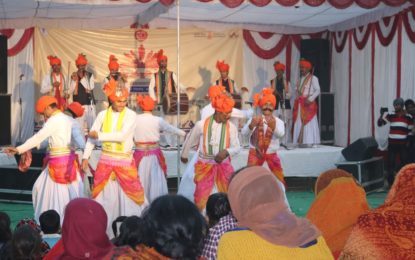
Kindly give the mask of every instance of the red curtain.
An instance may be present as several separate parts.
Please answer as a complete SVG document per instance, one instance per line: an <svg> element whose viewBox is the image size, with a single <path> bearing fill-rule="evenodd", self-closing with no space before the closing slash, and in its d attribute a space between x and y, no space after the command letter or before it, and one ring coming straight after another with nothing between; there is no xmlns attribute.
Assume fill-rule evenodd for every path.
<svg viewBox="0 0 415 260"><path fill-rule="evenodd" d="M20 51L24 49L32 37L34 32L34 28L30 28L25 30L22 36L15 45L8 48L8 55L9 57L17 55ZM14 29L2 29L1 31L0 29L0 34L5 35L8 39L13 36L13 35L15 31Z"/></svg>

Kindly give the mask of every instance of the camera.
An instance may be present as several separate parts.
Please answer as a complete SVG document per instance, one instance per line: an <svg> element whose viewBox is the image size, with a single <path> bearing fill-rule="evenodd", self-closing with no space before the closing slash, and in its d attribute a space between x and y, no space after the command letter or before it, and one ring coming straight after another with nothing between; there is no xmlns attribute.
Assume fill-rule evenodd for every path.
<svg viewBox="0 0 415 260"><path fill-rule="evenodd" d="M388 108L386 107L381 107L380 110L380 114L383 115L383 114L388 112Z"/></svg>

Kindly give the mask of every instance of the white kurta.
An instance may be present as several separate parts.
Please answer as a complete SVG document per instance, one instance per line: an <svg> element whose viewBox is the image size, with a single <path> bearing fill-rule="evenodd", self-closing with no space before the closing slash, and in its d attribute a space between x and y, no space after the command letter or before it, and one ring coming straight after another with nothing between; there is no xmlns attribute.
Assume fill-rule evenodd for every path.
<svg viewBox="0 0 415 260"><path fill-rule="evenodd" d="M187 158L190 150L192 147L199 146L198 152L196 152L192 159L189 162L182 179L179 187L178 194L182 195L189 199L189 200L194 201L194 197L195 185L193 180L194 176L194 166L198 158L198 153L203 153L203 147L206 145L204 141L203 134L203 129L205 121L210 119L208 118L198 121L190 133L183 146L182 157ZM240 152L241 148L238 137L238 131L234 124L230 123L230 146L227 150L230 157L234 156ZM221 134L221 128L222 124L219 124L215 121L213 121L212 128L212 134L211 138L210 143L213 149L213 154L217 154L219 151L219 146ZM213 192L217 190L215 186L212 191Z"/></svg>
<svg viewBox="0 0 415 260"><path fill-rule="evenodd" d="M40 214L46 210L53 209L58 212L61 218L61 223L63 222L64 210L67 204L72 199L84 196L84 187L78 170L76 180L69 184L65 184L55 183L49 175L47 166L42 172L34 184L32 193L35 219L38 221ZM20 154L40 145L44 139L48 139L49 147L54 148L66 148L70 146L71 142L72 122L70 118L59 111L48 119L41 130L19 147L17 149Z"/></svg>
<svg viewBox="0 0 415 260"><path fill-rule="evenodd" d="M148 155L143 157L138 166L138 171L147 199L151 202L158 197L163 195L168 194L168 190L166 178L156 155ZM160 136L160 131L162 131L184 137L186 133L184 131L172 126L160 117L155 116L150 113L144 113L136 116L136 126L134 136L135 142L159 142Z"/></svg>
<svg viewBox="0 0 415 260"><path fill-rule="evenodd" d="M94 123L96 116L96 109L94 104L90 104L86 105L83 105L84 109L85 109L84 113L82 117L78 117L77 119L83 129L84 128L91 129L93 123ZM89 80L84 76L80 81L81 84L88 90L92 93L95 85L94 80L94 76L92 73L89 79ZM69 91L72 95L73 94L76 86L76 81L75 81L71 79L71 82L69 87Z"/></svg>
<svg viewBox="0 0 415 260"><path fill-rule="evenodd" d="M51 73L44 75L41 86L40 93L43 94L47 94L53 96L54 96L55 92L54 94L53 86L51 80ZM61 80L60 76L58 74L55 78L57 82L60 82ZM63 86L65 86L65 78L62 74Z"/></svg>
<svg viewBox="0 0 415 260"><path fill-rule="evenodd" d="M317 115L315 115L308 124L305 125L303 131L303 144L320 144L320 135L319 126L317 118ZM302 94L302 96L307 97L308 101L312 102L318 97L320 93L320 89L319 82L317 77L313 75L311 81L305 84ZM293 137L293 143L296 144L298 143L298 139L301 129L302 124L301 119L301 109L299 104L298 111L296 122L294 122ZM298 94L298 89L302 84L306 77L306 76L300 78L300 82L297 85L297 89L296 93Z"/></svg>
<svg viewBox="0 0 415 260"><path fill-rule="evenodd" d="M168 145L174 147L178 146L177 145L175 137L170 133L166 132L168 133L163 133L160 142L163 145ZM157 94L155 91L156 81L154 75L155 74L152 74L149 85L149 96L155 100L157 100ZM165 115L163 111L164 110L160 110L160 116L164 118L168 123L177 127L178 121L177 115ZM172 78L174 85L173 87L177 86L177 78L176 74L172 71ZM184 85L180 84L180 92L185 94L186 88ZM157 102L161 103L163 101L161 100ZM167 87L167 81L166 83L166 89Z"/></svg>
<svg viewBox="0 0 415 260"><path fill-rule="evenodd" d="M130 216L135 215L140 216L143 210L148 206L148 202L146 198L144 203L141 205L136 204L132 199L127 196L119 184L117 179L113 180L110 178L102 191L98 195L95 200L102 205L107 214L108 220L107 233L110 238L114 237L111 226L113 221L120 216ZM98 115L90 131L98 131L98 141L103 142L124 142L123 151L125 153L131 153L131 160L133 160L132 154L133 146L134 146L133 137L136 124L135 118L137 113L125 107L126 111L120 132L116 130L118 119L121 113L112 111L113 132L109 133L103 133L102 130L104 120L107 110L101 111ZM83 159L87 159L90 157L96 141L89 138L87 142L83 156Z"/></svg>
<svg viewBox="0 0 415 260"><path fill-rule="evenodd" d="M267 154L269 154L277 152L277 151L280 146L280 138L282 138L283 137L285 133L284 122L280 119L278 117L274 117L276 121L276 126L274 130L272 138L269 146L267 150ZM255 148L255 144L251 144L251 136L254 131L255 131L256 127L255 127L251 130L249 126L252 120L252 118L250 118L241 131L242 135L249 137L250 142L249 143L250 148ZM267 131L268 127L264 116L263 115L264 129L264 133Z"/></svg>

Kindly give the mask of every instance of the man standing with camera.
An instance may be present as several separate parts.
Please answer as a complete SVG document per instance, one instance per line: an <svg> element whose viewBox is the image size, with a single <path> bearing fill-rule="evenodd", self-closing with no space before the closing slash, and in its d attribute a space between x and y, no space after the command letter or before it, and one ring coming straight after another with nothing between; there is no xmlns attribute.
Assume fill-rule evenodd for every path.
<svg viewBox="0 0 415 260"><path fill-rule="evenodd" d="M407 155L406 148L408 139L408 135L412 125L412 116L406 113L404 109L404 100L401 98L396 98L393 102L395 113L388 114L386 109L381 109L381 113L380 117L377 122L377 125L380 127L390 123L390 128L388 138L388 174L387 179L390 186L392 186L395 176L395 172L398 172L401 168L406 163L407 159ZM399 165L397 162L397 157L399 154Z"/></svg>

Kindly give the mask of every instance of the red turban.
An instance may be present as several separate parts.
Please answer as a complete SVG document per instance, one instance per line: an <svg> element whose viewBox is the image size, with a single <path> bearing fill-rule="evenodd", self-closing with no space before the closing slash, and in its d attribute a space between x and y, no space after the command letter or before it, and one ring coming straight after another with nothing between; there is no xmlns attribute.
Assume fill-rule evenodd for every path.
<svg viewBox="0 0 415 260"><path fill-rule="evenodd" d="M300 66L305 68L307 69L311 69L312 67L312 66L311 62L307 61L309 60L301 59L299 63Z"/></svg>
<svg viewBox="0 0 415 260"><path fill-rule="evenodd" d="M217 61L216 66L216 67L220 72L224 71L228 72L230 67L229 67L228 63L227 65L224 61L219 61L221 60Z"/></svg>
<svg viewBox="0 0 415 260"><path fill-rule="evenodd" d="M118 70L119 66L118 61L117 63L118 59L113 55L110 55L109 59L109 63L108 66L109 70Z"/></svg>
<svg viewBox="0 0 415 260"><path fill-rule="evenodd" d="M225 92L225 87L221 86L214 85L210 87L208 91L208 95L211 100L217 96Z"/></svg>
<svg viewBox="0 0 415 260"><path fill-rule="evenodd" d="M43 113L46 108L50 105L54 103L57 104L58 102L56 98L52 96L41 96L43 97L39 98L36 104L36 106L35 108L37 113Z"/></svg>
<svg viewBox="0 0 415 260"><path fill-rule="evenodd" d="M81 53L79 54L78 55L78 56L75 62L76 62L76 66L82 65L86 65L88 62L88 60L87 60L85 55Z"/></svg>
<svg viewBox="0 0 415 260"><path fill-rule="evenodd" d="M73 113L74 113L76 117L82 117L82 116L84 113L84 108L81 104L77 102L74 102L69 105L68 105L67 109L68 109Z"/></svg>
<svg viewBox="0 0 415 260"><path fill-rule="evenodd" d="M164 55L164 52L162 48L157 54L157 61L159 64L161 60L166 60L167 62L168 58L168 57Z"/></svg>
<svg viewBox="0 0 415 260"><path fill-rule="evenodd" d="M116 102L116 101L128 98L129 93L127 89L123 88L120 89L116 86L119 84L115 80L111 78L109 82L104 86L103 90L105 94L106 95L107 95L112 102Z"/></svg>
<svg viewBox="0 0 415 260"><path fill-rule="evenodd" d="M143 111L151 111L153 110L155 106L155 102L150 96L146 95L142 96L143 95L137 95L137 103Z"/></svg>
<svg viewBox="0 0 415 260"><path fill-rule="evenodd" d="M219 112L227 113L231 112L235 104L235 102L231 97L226 94L221 94L217 96L212 100L212 105L215 110Z"/></svg>
<svg viewBox="0 0 415 260"><path fill-rule="evenodd" d="M285 71L285 65L281 63L277 62L275 64L274 62L274 67L275 71L280 71L278 70Z"/></svg>
<svg viewBox="0 0 415 260"><path fill-rule="evenodd" d="M263 107L266 103L270 102L274 108L276 104L276 98L273 94L273 92L271 88L264 88L261 93L258 93L253 96L254 103L253 106L255 107L259 107L257 106Z"/></svg>
<svg viewBox="0 0 415 260"><path fill-rule="evenodd" d="M61 65L61 61L58 57L49 55L47 58L49 59L50 66L57 65Z"/></svg>

